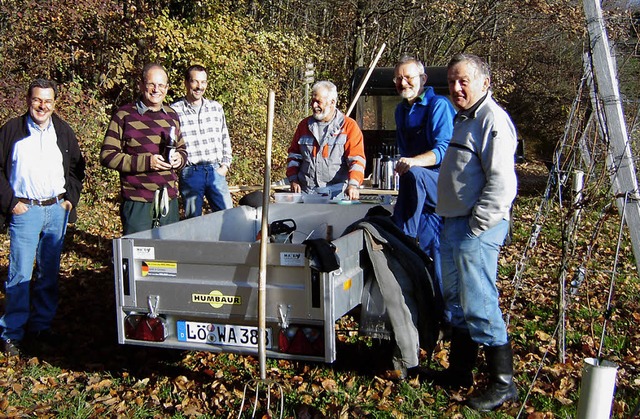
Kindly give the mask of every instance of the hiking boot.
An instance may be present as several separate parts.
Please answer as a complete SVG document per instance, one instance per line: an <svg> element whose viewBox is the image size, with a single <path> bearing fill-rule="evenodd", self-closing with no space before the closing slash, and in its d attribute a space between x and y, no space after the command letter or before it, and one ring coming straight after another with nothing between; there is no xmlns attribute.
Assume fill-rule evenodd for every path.
<svg viewBox="0 0 640 419"><path fill-rule="evenodd" d="M5 339L7 340L3 340L3 351L7 357L20 356L21 352L20 343L20 341L9 339Z"/></svg>
<svg viewBox="0 0 640 419"><path fill-rule="evenodd" d="M474 384L473 371L477 358L479 345L472 340L468 330L459 328L452 328L451 343L449 354L449 367L444 370L436 370L420 367L418 374L422 379L432 382L438 386L455 390L464 387L469 388Z"/></svg>

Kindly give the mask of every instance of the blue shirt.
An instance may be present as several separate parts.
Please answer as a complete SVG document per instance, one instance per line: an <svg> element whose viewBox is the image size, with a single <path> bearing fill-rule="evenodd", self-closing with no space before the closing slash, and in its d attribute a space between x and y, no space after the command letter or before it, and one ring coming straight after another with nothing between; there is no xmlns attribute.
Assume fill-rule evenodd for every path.
<svg viewBox="0 0 640 419"><path fill-rule="evenodd" d="M396 138L401 157L413 157L432 150L436 157L436 168L440 164L453 133L453 122L456 112L450 101L444 96L436 95L433 88L429 86L412 106L405 100L398 104L395 111L396 129Z"/></svg>

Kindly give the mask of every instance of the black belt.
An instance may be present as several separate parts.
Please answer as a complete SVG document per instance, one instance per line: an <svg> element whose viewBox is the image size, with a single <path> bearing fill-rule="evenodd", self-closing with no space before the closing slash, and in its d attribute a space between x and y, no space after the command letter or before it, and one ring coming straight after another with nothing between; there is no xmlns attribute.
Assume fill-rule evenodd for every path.
<svg viewBox="0 0 640 419"><path fill-rule="evenodd" d="M190 166L197 166L212 165L217 164L211 161L200 161L196 163L194 163L188 162L187 165Z"/></svg>
<svg viewBox="0 0 640 419"><path fill-rule="evenodd" d="M64 194L61 194L55 197L43 200L30 199L26 198L18 198L18 201L23 203L25 204L39 206L49 206L55 204L59 202L64 198Z"/></svg>

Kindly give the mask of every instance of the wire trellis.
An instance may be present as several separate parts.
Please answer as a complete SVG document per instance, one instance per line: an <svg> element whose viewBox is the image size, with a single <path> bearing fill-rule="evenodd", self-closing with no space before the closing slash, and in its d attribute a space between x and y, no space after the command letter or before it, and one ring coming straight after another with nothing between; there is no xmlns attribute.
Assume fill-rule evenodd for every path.
<svg viewBox="0 0 640 419"><path fill-rule="evenodd" d="M562 257L558 271L558 317L555 329L530 385L517 418L523 413L528 399L552 348L552 341L557 340L559 358L564 362L565 338L565 313L580 292L590 275L597 274L602 275L605 271L590 266L594 250L601 239L604 224L611 214L616 200L624 199L617 240L612 269L606 272L611 275L605 312L597 355L598 363L602 355L606 332L606 325L611 315L614 287L625 222L624 216L627 202L635 195L635 191L628 191L621 195L611 196L607 183L619 166L608 167L605 163L610 152L606 117L603 111L603 102L613 98L599 98L596 84L592 80L592 57L588 53L585 60L585 70L565 128L563 137L556 146L545 190L533 221L530 235L517 265L511 282L514 292L506 317L507 328L516 309L524 281L524 273L546 225L552 221L551 212L556 204L560 217L559 222L562 233ZM593 225L587 242L579 248L576 244L578 234L585 234L585 227L582 223L581 212L584 208L600 208L597 220ZM570 181L577 171L584 181L578 191L570 187ZM580 257L576 257L576 252L586 252ZM634 155L633 162L639 159Z"/></svg>

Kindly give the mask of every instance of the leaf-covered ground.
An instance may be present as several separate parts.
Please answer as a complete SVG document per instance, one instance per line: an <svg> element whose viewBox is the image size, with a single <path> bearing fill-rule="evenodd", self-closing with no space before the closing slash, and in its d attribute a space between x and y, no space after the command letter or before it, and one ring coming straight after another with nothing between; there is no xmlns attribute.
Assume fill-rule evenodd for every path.
<svg viewBox="0 0 640 419"><path fill-rule="evenodd" d="M564 210L553 203L540 224L540 206L548 175L542 164L528 163L519 165L521 192L514 209L513 242L503 248L499 269L502 306L509 319L515 354L516 377L521 401L504 406L490 416L544 418L576 416L583 358L600 356L619 365L613 410L615 417L630 417L640 400L640 344L638 328L640 287L628 238L617 244L619 220L614 210L598 218L598 208L585 210L571 251L563 250L562 220ZM120 230L116 200L79 208L79 222L69 229L60 280L61 288L60 305L54 328L61 335L57 346L18 358L0 357L0 417L237 417L245 383L259 376L259 365L255 358L226 354L151 349L117 344L111 242ZM397 381L385 374L389 358L387 345L357 338L352 331L356 318L348 317L340 321L338 361L333 365L268 359L267 374L284 393L285 417L307 418L398 417L480 417L462 404L470 391L448 392L416 379ZM564 363L559 355L558 289L563 265L568 279L565 319ZM0 234L0 277L7 277L8 235ZM569 284L580 264L587 268L587 278L577 287ZM433 362L446 366L447 342L439 343ZM529 240L535 224L543 225L534 247ZM487 377L481 366L475 380L482 385ZM607 320L602 348L600 344L605 316ZM276 392L271 399L276 406L281 402ZM613 310L606 311L610 294Z"/></svg>

